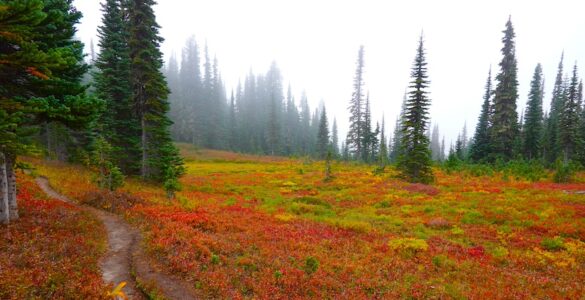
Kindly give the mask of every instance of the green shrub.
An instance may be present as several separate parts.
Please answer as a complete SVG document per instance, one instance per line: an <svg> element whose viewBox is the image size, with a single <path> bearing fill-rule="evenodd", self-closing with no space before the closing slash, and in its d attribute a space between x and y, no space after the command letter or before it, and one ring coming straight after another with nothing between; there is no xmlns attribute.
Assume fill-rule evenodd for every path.
<svg viewBox="0 0 585 300"><path fill-rule="evenodd" d="M544 249L551 251L556 251L565 249L565 247L563 239L557 236L558 237L550 238L546 238L542 240L541 245Z"/></svg>
<svg viewBox="0 0 585 300"><path fill-rule="evenodd" d="M310 256L305 259L305 261L304 270L307 275L311 275L317 271L319 267L319 261L315 258L311 256Z"/></svg>
<svg viewBox="0 0 585 300"><path fill-rule="evenodd" d="M555 172L553 177L553 181L557 183L568 183L574 181L574 177L576 172L580 169L580 165L578 163L571 161L568 163L562 163L559 158L555 165Z"/></svg>

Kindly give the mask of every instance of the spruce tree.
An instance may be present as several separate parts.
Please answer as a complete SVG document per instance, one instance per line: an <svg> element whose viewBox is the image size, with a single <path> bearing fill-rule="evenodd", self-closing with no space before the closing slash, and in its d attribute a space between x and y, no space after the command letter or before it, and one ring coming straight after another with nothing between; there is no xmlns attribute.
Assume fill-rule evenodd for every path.
<svg viewBox="0 0 585 300"><path fill-rule="evenodd" d="M363 118L361 129L362 140L360 141L361 145L362 156L360 159L364 162L368 163L371 161L372 153L374 149L373 144L374 133L372 131L372 124L370 102L369 92L366 97L366 101L364 106L364 110L362 114Z"/></svg>
<svg viewBox="0 0 585 300"><path fill-rule="evenodd" d="M519 130L518 126L517 103L518 94L517 89L518 84L517 77L517 64L515 50L515 35L511 20L511 17L507 22L502 41L504 45L501 50L503 55L502 61L500 63L500 71L496 77L498 83L495 90L493 118L490 132L491 136L491 151L497 157L510 160L513 156L513 147L518 136Z"/></svg>
<svg viewBox="0 0 585 300"><path fill-rule="evenodd" d="M125 23L125 14L119 0L107 0L102 6L102 24L98 29L99 45L101 50L96 59L95 64L97 71L94 76L96 95L106 103L106 109L102 115L100 122L102 135L112 147L112 160L126 174L139 174L140 166L140 130L138 117L133 112L131 103L132 95L130 80L130 67L128 41L128 32Z"/></svg>
<svg viewBox="0 0 585 300"><path fill-rule="evenodd" d="M229 139L228 143L229 145L229 149L233 151L237 151L239 147L238 146L238 124L236 114L237 113L236 109L236 105L235 101L234 92L232 91L230 99L228 128L229 130Z"/></svg>
<svg viewBox="0 0 585 300"><path fill-rule="evenodd" d="M402 135L401 148L398 166L403 178L411 182L426 183L431 183L434 179L431 167L431 155L429 147L429 141L425 134L429 119L428 112L431 103L426 90L430 83L427 73L427 65L422 35L421 34L414 63L411 72L411 76L412 80L409 86L409 97L406 104L406 108L402 125Z"/></svg>
<svg viewBox="0 0 585 300"><path fill-rule="evenodd" d="M364 103L363 99L364 95L364 85L365 85L363 76L364 70L364 47L360 46L358 53L358 58L356 64L356 69L354 79L352 96L349 107L350 118L349 119L349 129L346 141L346 145L357 159L362 159L364 154L363 144L364 134L363 129L364 125L363 118L363 109Z"/></svg>
<svg viewBox="0 0 585 300"><path fill-rule="evenodd" d="M163 40L159 35L159 26L156 21L152 6L156 4L154 0L130 0L129 7L129 44L131 63L132 102L140 121L142 158L141 159L141 177L163 182L171 194L177 189L176 180L184 171L183 164L177 149L172 142L169 130L171 123L167 116L169 105L167 99L169 92L166 81L161 71L163 65L160 44Z"/></svg>
<svg viewBox="0 0 585 300"><path fill-rule="evenodd" d="M439 128L438 124L435 124L432 131L431 138L431 142L430 147L432 155L432 159L436 161L440 161L440 135Z"/></svg>
<svg viewBox="0 0 585 300"><path fill-rule="evenodd" d="M5 223L18 218L15 169L17 156L29 151L33 142L33 136L42 125L55 122L84 133L94 123L97 113L101 107L101 101L85 94L86 87L81 84L83 76L88 68L83 59L83 44L73 39L75 32L75 25L81 17L69 1L15 0L1 3L0 16L0 70L0 153L0 221Z"/></svg>
<svg viewBox="0 0 585 300"><path fill-rule="evenodd" d="M580 123L580 113L578 89L579 82L577 69L577 65L575 63L570 81L565 89L564 103L563 104L559 122L559 134L562 150L564 163L566 164L571 160L576 158L576 154L581 148L583 144L579 133Z"/></svg>
<svg viewBox="0 0 585 300"><path fill-rule="evenodd" d="M394 142L391 148L390 157L390 161L393 163L397 163L400 156L402 137L402 132L403 122L406 111L407 95L406 90L404 94L400 113L396 120L392 141Z"/></svg>
<svg viewBox="0 0 585 300"><path fill-rule="evenodd" d="M543 73L541 64L537 64L531 83L531 88L529 93L526 111L524 119L523 134L523 155L525 159L530 160L538 158L540 153L541 145L541 140L543 133Z"/></svg>
<svg viewBox="0 0 585 300"><path fill-rule="evenodd" d="M330 137L328 121L327 117L326 108L323 106L319 120L319 125L317 139L316 149L318 158L325 159L329 150L330 141Z"/></svg>
<svg viewBox="0 0 585 300"><path fill-rule="evenodd" d="M560 60L552 94L551 104L545 129L545 140L543 140L542 149L546 163L550 165L556 161L556 159L560 157L561 145L559 135L559 124L560 118L563 108L563 98L564 94L563 87L563 69L564 53L563 53Z"/></svg>
<svg viewBox="0 0 585 300"><path fill-rule="evenodd" d="M389 154L388 147L388 142L386 136L385 123L385 119L383 115L382 122L380 132L379 146L378 157L378 162L380 166L381 167L385 167L388 163Z"/></svg>
<svg viewBox="0 0 585 300"><path fill-rule="evenodd" d="M332 143L332 153L335 158L338 158L340 153L339 146L338 128L336 118L334 118L332 128L331 145Z"/></svg>

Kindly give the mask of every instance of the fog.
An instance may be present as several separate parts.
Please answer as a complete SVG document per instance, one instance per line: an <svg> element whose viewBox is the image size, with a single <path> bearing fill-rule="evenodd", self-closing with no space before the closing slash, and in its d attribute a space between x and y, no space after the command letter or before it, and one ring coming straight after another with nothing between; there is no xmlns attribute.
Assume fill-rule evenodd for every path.
<svg viewBox="0 0 585 300"><path fill-rule="evenodd" d="M431 112L432 122L439 124L441 133L446 135L447 143L456 137L466 121L471 136L480 110L484 85L490 65L497 73L504 26L510 14L515 28L520 87L518 107L520 113L524 108L533 71L537 63L542 63L546 82L545 109L548 110L553 82L561 52L565 51L565 70L569 71L577 60L582 77L585 59L585 5L580 1L561 0L557 1L372 1L299 0L295 1L264 0L232 1L225 0L201 1L160 0L155 10L165 42L161 47L167 59L174 50L179 55L187 37L195 35L200 45L207 42L211 52L216 54L229 92L252 69L256 72L265 72L273 59L277 62L284 76L285 86L289 81L297 97L305 89L314 108L322 99L331 113L338 119L341 138L345 136L348 124L347 106L351 96L355 64L359 45L365 45L365 79L371 98L374 117L379 121L384 113L388 125L393 125L409 80L409 75L419 35L423 32L428 56L432 104ZM84 15L77 34L86 44L88 51L91 39L97 44L96 32L101 18L99 1L76 0L75 4Z"/></svg>

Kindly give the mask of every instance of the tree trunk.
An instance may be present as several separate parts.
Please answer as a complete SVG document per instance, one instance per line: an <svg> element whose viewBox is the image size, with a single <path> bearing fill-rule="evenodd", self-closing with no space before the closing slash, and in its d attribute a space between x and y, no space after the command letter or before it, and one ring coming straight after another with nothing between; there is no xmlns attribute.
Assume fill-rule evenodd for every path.
<svg viewBox="0 0 585 300"><path fill-rule="evenodd" d="M16 155L12 154L5 154L6 168L7 188L9 211L9 216L10 220L16 220L19 218L17 201L16 184L16 175L15 171L16 159Z"/></svg>
<svg viewBox="0 0 585 300"><path fill-rule="evenodd" d="M142 154L142 158L141 175L144 180L146 178L148 174L147 165L148 154L147 153L147 142L146 125L146 121L143 115L141 118L141 126L142 134L141 138Z"/></svg>
<svg viewBox="0 0 585 300"><path fill-rule="evenodd" d="M8 187L7 183L6 162L4 155L1 151L0 154L0 222L4 224L8 224L10 220L9 215Z"/></svg>

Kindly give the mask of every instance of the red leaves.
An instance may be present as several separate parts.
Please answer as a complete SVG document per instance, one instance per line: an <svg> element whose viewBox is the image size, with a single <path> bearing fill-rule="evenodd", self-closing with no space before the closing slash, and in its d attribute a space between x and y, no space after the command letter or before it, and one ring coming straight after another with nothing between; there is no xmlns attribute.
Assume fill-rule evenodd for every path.
<svg viewBox="0 0 585 300"><path fill-rule="evenodd" d="M433 186L417 183L413 183L415 184L410 184L404 187L404 189L412 193L420 193L425 194L431 196L435 196L439 194L440 192L441 191L437 188Z"/></svg>
<svg viewBox="0 0 585 300"><path fill-rule="evenodd" d="M106 299L105 293L108 289L103 283L98 265L98 261L105 242L106 236L100 222L90 214L61 201L44 198L44 194L38 188L32 179L18 174L17 179L20 219L7 226L0 226L0 248L3 254L0 258L0 299L26 299L30 298L49 299Z"/></svg>

